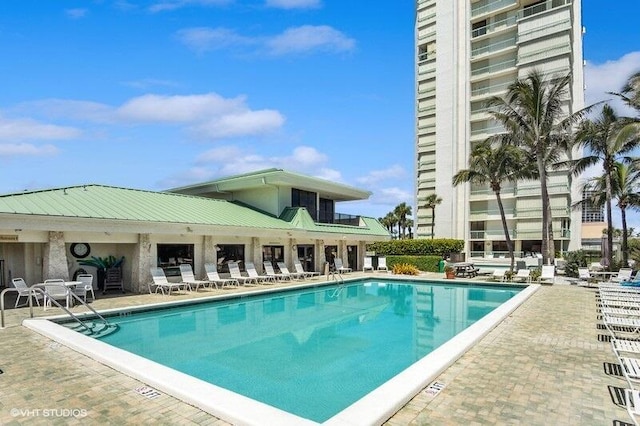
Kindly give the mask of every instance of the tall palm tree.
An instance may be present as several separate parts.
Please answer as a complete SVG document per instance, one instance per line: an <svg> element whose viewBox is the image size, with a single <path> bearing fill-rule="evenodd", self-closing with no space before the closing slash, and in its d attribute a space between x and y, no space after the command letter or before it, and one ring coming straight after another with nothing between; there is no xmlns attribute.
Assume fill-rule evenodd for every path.
<svg viewBox="0 0 640 426"><path fill-rule="evenodd" d="M412 207L403 202L396 206L393 212L398 219L399 238L405 238L406 231L407 225L407 217L412 215ZM400 235L400 229L403 230Z"/></svg>
<svg viewBox="0 0 640 426"><path fill-rule="evenodd" d="M488 102L490 114L504 127L505 132L494 136L494 140L518 145L524 149L536 165L541 187L542 217L542 253L544 262L552 262L554 257L554 246L551 207L547 183L548 172L567 155L571 129L587 110L583 110L567 116L564 107L569 98L568 90L571 80L571 74L547 80L538 70L533 70L526 77L511 84L504 97L493 97Z"/></svg>
<svg viewBox="0 0 640 426"><path fill-rule="evenodd" d="M426 197L425 204L426 207L431 209L432 213L431 230L431 239L435 238L434 237L435 217L435 209L437 205L441 204L442 200L443 199L436 194L434 193Z"/></svg>
<svg viewBox="0 0 640 426"><path fill-rule="evenodd" d="M637 110L639 115L638 117L640 120L640 71L638 71L630 76L628 80L625 84L622 89L620 93L614 92L610 93L618 96L629 106Z"/></svg>
<svg viewBox="0 0 640 426"><path fill-rule="evenodd" d="M496 147L492 146L492 142L488 139L474 147L470 154L469 161L469 168L458 171L453 177L453 185L457 186L463 183L471 183L479 185L488 184L495 194L500 213L505 238L511 261L511 270L513 270L515 261L513 242L510 235L501 195L501 184L506 181L515 182L521 179L530 179L536 176L537 170L531 166L532 162L528 161L526 153L522 150L512 145L504 144Z"/></svg>
<svg viewBox="0 0 640 426"><path fill-rule="evenodd" d="M600 115L592 120L586 120L581 123L575 135L575 143L580 148L585 148L589 154L573 162L573 171L576 176L591 167L601 163L603 171L603 187L607 220L607 246L609 269L613 263L613 235L612 202L613 190L612 183L618 160L628 164L634 159L628 155L640 144L637 132L635 132L632 126L627 126L625 120L620 119L609 105L605 104L602 108Z"/></svg>
<svg viewBox="0 0 640 426"><path fill-rule="evenodd" d="M628 266L629 255L628 242L628 236L633 233L633 228L628 229L627 224L626 213L628 208L636 209L640 209L640 165L635 162L629 164L625 164L620 162L615 162L613 166L613 171L610 182L612 194L610 198L614 199L621 213L622 230L618 233L622 238L622 245L621 249L623 258L621 263L624 267ZM606 182L605 175L595 178L590 181L590 187L595 195L593 202L597 205L604 205L608 198L605 194L606 190ZM613 233L617 235L619 230L614 230Z"/></svg>

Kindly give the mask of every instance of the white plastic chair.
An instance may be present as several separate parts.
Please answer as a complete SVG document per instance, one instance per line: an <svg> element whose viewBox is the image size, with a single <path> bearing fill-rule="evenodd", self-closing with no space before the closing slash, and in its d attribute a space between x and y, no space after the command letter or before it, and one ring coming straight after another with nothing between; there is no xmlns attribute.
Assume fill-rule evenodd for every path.
<svg viewBox="0 0 640 426"><path fill-rule="evenodd" d="M95 300L95 294L93 288L93 275L89 274L80 274L77 276L77 280L83 283L76 285L74 289L73 288L73 293L82 298L86 303L87 299L87 294L90 293L92 300Z"/></svg>
<svg viewBox="0 0 640 426"><path fill-rule="evenodd" d="M210 284L209 281L201 280L196 279L190 264L180 264L179 267L181 276L183 283L188 284L192 289L194 285L196 292L200 286L204 287Z"/></svg>
<svg viewBox="0 0 640 426"><path fill-rule="evenodd" d="M337 272L341 273L346 272L344 273L352 272L352 268L346 267L343 265L342 260L341 258L335 258L334 260L335 268Z"/></svg>
<svg viewBox="0 0 640 426"><path fill-rule="evenodd" d="M52 303L51 300L65 300L67 309L70 305L70 292L69 288L65 285L65 281L62 279L49 279L44 281L44 288L45 292L44 299L44 309L46 310L47 307L51 307Z"/></svg>
<svg viewBox="0 0 640 426"><path fill-rule="evenodd" d="M205 264L205 269L207 276L208 281L214 285L217 289L219 283L223 288L226 286L239 286L238 280L231 278L221 278L217 271L217 266L214 264Z"/></svg>
<svg viewBox="0 0 640 426"><path fill-rule="evenodd" d="M19 301L21 297L25 297L26 299L25 305L21 306L25 306L28 304L30 293L31 292L29 287L26 283L23 278L13 278L12 281L13 286L18 290L18 294L14 308L19 308ZM40 306L40 302L39 301L43 299L43 295L38 292L34 292L30 295L35 298L37 305Z"/></svg>
<svg viewBox="0 0 640 426"><path fill-rule="evenodd" d="M387 271L388 273L388 268L386 262L386 257L379 257L378 260L378 265L377 270L380 271Z"/></svg>
<svg viewBox="0 0 640 426"><path fill-rule="evenodd" d="M374 270L373 266L372 265L372 258L369 256L365 256L364 259L363 272L369 271L373 272Z"/></svg>

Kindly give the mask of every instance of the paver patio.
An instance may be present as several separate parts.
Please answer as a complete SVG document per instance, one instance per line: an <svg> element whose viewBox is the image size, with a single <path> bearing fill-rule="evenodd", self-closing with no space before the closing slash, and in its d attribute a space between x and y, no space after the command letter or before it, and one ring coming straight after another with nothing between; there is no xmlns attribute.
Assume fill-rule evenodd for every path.
<svg viewBox="0 0 640 426"><path fill-rule="evenodd" d="M538 425L560 424L579 425L623 424L630 421L623 407L615 404L616 388L624 388L625 380L607 370L617 362L608 342L600 338L607 332L599 328L594 289L565 285L544 286L438 378L446 387L435 396L421 392L388 421L388 425L456 424L475 425L511 424ZM7 311L7 328L0 330L0 413L0 425L27 424L140 424L144 423L218 425L227 423L163 393L151 399L135 391L144 384L18 325L28 314L26 308ZM123 297L98 298L93 304L96 310L167 301L169 296L155 295L130 295ZM170 300L207 296L215 292L171 296ZM34 314L43 315L42 309L34 308Z"/></svg>

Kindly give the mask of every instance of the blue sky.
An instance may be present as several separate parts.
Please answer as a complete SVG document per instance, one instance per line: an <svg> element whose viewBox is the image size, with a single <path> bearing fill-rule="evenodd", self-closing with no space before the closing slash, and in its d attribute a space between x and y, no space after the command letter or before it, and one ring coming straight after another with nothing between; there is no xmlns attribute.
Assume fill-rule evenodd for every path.
<svg viewBox="0 0 640 426"><path fill-rule="evenodd" d="M414 181L414 1L404 0L362 2L338 0L249 0L79 1L5 0L0 3L0 77L3 83L0 98L0 193L90 183L159 190L269 167L280 167L371 190L373 195L369 201L343 204L338 211L380 217L401 202L413 203ZM640 39L635 18L640 16L640 1L624 0L605 10L597 0L583 0L587 101L603 99L605 91L618 90L631 72L640 69Z"/></svg>

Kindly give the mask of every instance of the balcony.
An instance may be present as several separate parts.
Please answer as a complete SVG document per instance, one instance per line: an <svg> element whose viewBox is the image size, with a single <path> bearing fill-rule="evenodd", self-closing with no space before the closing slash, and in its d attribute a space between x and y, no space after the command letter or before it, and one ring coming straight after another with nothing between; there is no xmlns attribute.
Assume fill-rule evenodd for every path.
<svg viewBox="0 0 640 426"><path fill-rule="evenodd" d="M553 9L571 4L573 0L547 0L546 2L534 4L524 8L518 14L518 19L522 19L537 15Z"/></svg>
<svg viewBox="0 0 640 426"><path fill-rule="evenodd" d="M471 70L471 77L477 77L486 74L490 74L495 73L517 67L516 66L516 58L512 58L504 61L476 68Z"/></svg>
<svg viewBox="0 0 640 426"><path fill-rule="evenodd" d="M507 29L516 25L517 21L517 15L513 15L506 18L481 27L476 28L472 30L472 39L496 32L501 31Z"/></svg>
<svg viewBox="0 0 640 426"><path fill-rule="evenodd" d="M504 8L515 6L518 4L517 0L495 0L493 1L482 1L472 4L471 16L474 18L481 15L491 13Z"/></svg>
<svg viewBox="0 0 640 426"><path fill-rule="evenodd" d="M516 39L515 37L507 39L497 42L489 44L479 47L473 48L471 54L471 60L475 59L480 56L506 50L507 49L514 49L518 46L516 44Z"/></svg>

